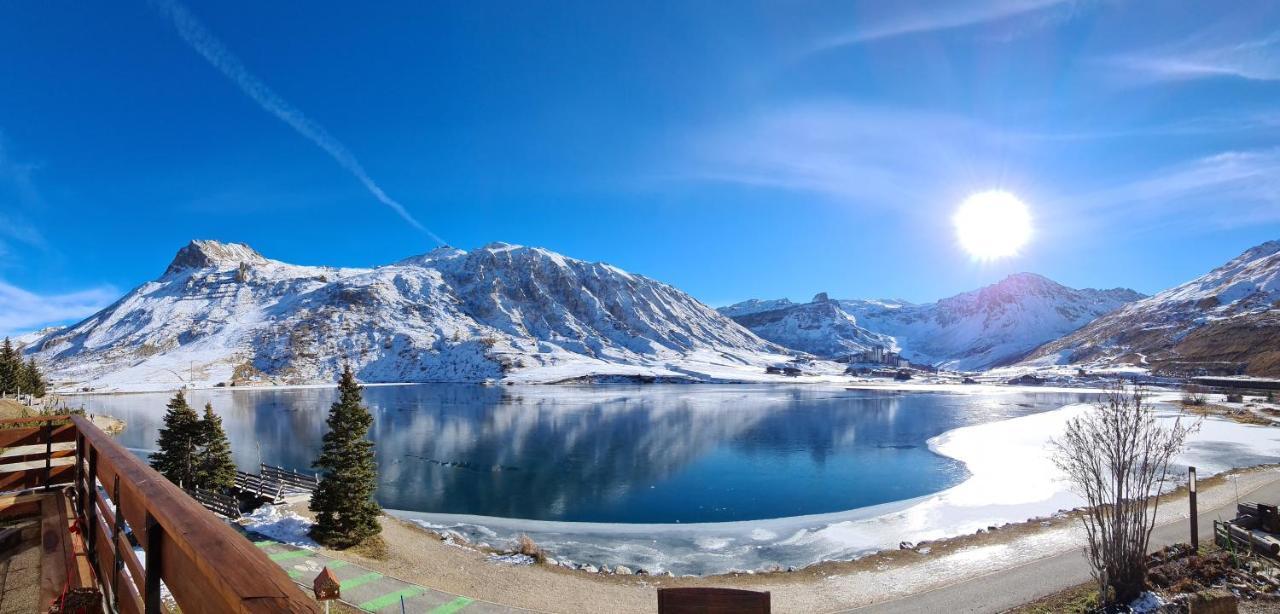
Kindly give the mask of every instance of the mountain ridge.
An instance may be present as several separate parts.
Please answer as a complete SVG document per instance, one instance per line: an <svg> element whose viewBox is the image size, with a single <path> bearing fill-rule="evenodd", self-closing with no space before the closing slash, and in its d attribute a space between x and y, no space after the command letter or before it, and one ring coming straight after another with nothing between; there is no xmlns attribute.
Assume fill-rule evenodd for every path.
<svg viewBox="0 0 1280 614"><path fill-rule="evenodd" d="M899 350L913 361L958 370L982 370L1018 360L1045 342L1077 329L1097 317L1143 295L1132 290L1119 288L1101 290L1069 288L1036 273L1014 273L993 284L928 303L915 304L897 300L849 299L837 301L842 311L851 317L866 338L889 338L891 343L880 343L883 348ZM722 313L729 314L764 338L794 349L802 349L806 344L776 331L750 326L752 312L761 306L776 305L778 309L796 309L804 305L781 299L772 301L756 299L721 308Z"/></svg>
<svg viewBox="0 0 1280 614"><path fill-rule="evenodd" d="M1231 260L1194 279L1128 305L1071 334L1049 342L1033 351L1023 363L1031 366L1063 364L1133 364L1156 372L1180 375L1209 374L1241 374L1280 377L1280 241L1271 240L1250 248Z"/></svg>
<svg viewBox="0 0 1280 614"><path fill-rule="evenodd" d="M653 378L680 381L715 381L786 357L784 349L762 339L670 285L603 264L577 260L540 248L493 243L472 251L444 248L374 268L344 268L294 265L266 258L245 244L195 241L180 249L161 277L138 286L112 305L74 325L53 332L32 343L27 351L57 368L53 376L94 387L126 389L160 385L262 383L306 384L333 381L344 362L351 362L364 381L554 381L577 378Z"/></svg>

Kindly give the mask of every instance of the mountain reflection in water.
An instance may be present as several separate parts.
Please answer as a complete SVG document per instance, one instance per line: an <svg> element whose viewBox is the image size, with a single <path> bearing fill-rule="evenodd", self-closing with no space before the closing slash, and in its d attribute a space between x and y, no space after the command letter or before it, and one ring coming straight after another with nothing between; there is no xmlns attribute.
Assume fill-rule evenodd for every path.
<svg viewBox="0 0 1280 614"><path fill-rule="evenodd" d="M1011 418L1090 399L1089 395L1053 393L899 393L814 386L708 385L495 386L433 384L366 387L364 396L376 419L372 430L380 472L379 502L391 509L546 520L638 523L717 522L827 513L911 498L945 489L967 476L963 465L930 452L926 440L956 427ZM194 407L212 401L232 441L238 466L251 471L260 461L306 471L317 451L335 389L195 390L188 397ZM78 397L70 403L126 420L122 442L142 455L153 449L168 393Z"/></svg>

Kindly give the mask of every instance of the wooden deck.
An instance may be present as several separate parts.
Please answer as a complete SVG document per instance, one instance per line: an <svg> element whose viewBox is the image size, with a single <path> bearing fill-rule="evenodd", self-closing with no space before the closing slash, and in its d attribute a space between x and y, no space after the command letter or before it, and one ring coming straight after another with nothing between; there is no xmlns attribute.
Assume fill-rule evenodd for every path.
<svg viewBox="0 0 1280 614"><path fill-rule="evenodd" d="M175 606L185 614L236 612L320 612L319 606L255 546L88 421L78 416L0 419L0 552L4 546L7 529L25 523L30 534L38 519L40 567L39 596L34 611L43 612L59 600L82 598L96 592L110 612L158 614ZM5 592L0 594L0 610L11 611Z"/></svg>

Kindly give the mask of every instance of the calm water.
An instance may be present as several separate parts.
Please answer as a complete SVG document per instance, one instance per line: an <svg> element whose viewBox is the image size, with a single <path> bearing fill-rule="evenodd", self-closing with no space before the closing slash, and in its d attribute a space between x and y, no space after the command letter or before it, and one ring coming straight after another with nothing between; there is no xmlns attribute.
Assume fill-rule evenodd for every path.
<svg viewBox="0 0 1280 614"><path fill-rule="evenodd" d="M832 512L915 497L945 489L967 477L963 465L928 451L926 440L953 428L1044 411L1090 398L1079 394L962 394L869 392L807 386L537 386L417 385L366 388L365 398L375 417L373 432L381 478L378 498L385 508L419 511L564 521L685 523L759 519ZM189 396L193 406L210 400L223 419L241 469L252 470L260 461L305 471L317 452L334 389L202 391ZM168 393L80 397L71 402L128 421L121 442L143 456L153 450Z"/></svg>

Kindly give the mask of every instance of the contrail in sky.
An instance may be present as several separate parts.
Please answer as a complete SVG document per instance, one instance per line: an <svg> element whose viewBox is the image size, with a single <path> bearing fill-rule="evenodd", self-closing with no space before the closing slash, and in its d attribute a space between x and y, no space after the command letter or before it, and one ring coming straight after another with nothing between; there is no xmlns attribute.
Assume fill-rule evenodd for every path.
<svg viewBox="0 0 1280 614"><path fill-rule="evenodd" d="M236 56L232 53L181 4L175 0L153 0L153 5L171 19L182 39L192 48L265 110L279 118L322 149L363 184L376 199L389 207L407 222L440 244L446 244L443 240L411 215L403 205L391 197L371 178L357 159L338 139L278 95L244 66Z"/></svg>

